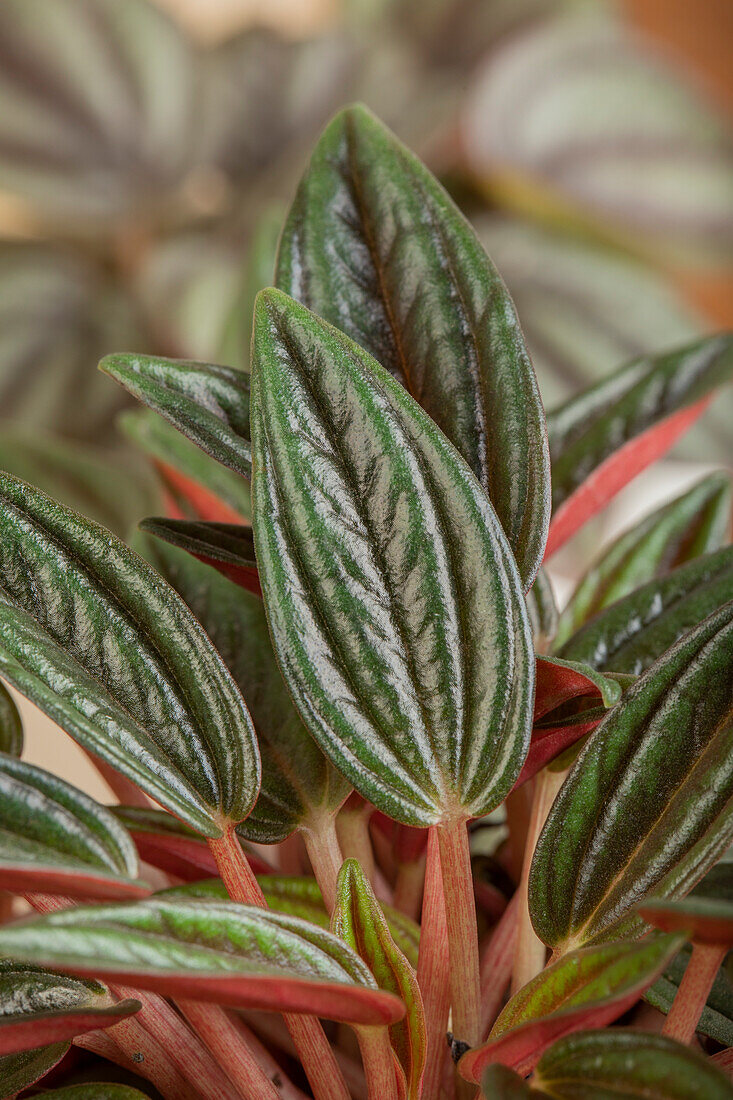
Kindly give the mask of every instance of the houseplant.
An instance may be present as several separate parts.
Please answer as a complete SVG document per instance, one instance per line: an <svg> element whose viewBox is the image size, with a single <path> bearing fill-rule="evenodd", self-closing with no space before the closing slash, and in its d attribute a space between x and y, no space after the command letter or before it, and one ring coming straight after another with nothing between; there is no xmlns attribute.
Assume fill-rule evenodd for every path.
<svg viewBox="0 0 733 1100"><path fill-rule="evenodd" d="M594 563L559 620L542 562L699 417L733 369L733 340L724 334L628 365L546 417L511 299L472 231L433 176L363 107L339 113L319 140L282 230L275 282L255 303L251 375L229 367L129 354L107 356L100 367L165 421L168 515L145 520L137 549L8 473L0 476L0 675L60 724L95 760L120 803L107 808L22 758L22 728L10 694L0 696L0 888L27 899L37 915L20 920L7 898L1 934L0 1077L7 1097L41 1082L46 1096L131 1098L150 1085L166 1098L399 1098L550 1096L730 1097L730 1012L707 999L722 982L733 923L726 851L733 835L733 563L730 479L712 474L624 535ZM129 1074L118 1083L80 1083L69 1043ZM640 1006L644 994L668 1017L659 1036ZM176 451L170 425L200 449Z"/></svg>

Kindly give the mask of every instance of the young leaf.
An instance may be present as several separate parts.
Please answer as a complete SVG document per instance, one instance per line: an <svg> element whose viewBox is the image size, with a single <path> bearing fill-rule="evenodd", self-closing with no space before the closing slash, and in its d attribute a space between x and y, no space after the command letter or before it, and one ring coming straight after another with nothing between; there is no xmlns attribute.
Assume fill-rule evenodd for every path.
<svg viewBox="0 0 733 1100"><path fill-rule="evenodd" d="M335 812L351 791L348 784L326 759L304 725L291 700L275 659L262 600L229 582L183 552L156 541L145 550L160 574L178 591L204 629L231 672L250 708L255 723L262 764L261 788L254 809L238 829L239 835L261 843L279 843L299 827L306 827L312 818Z"/></svg>
<svg viewBox="0 0 733 1100"><path fill-rule="evenodd" d="M569 953L548 967L519 991L508 1003L494 1024L487 1043L466 1053L460 1061L460 1073L469 1080L479 1082L487 1065L498 1061L524 1072L533 1068L544 1049L561 1037L581 1028L607 1026L635 1004L684 943L684 936L655 936L639 944L626 941L583 949Z"/></svg>
<svg viewBox="0 0 733 1100"><path fill-rule="evenodd" d="M456 447L488 493L516 557L525 587L529 588L541 561L548 525L549 470L542 403L511 298L472 229L432 174L365 107L351 106L337 115L322 134L296 195L281 238L275 284L348 335L384 366L419 402Z"/></svg>
<svg viewBox="0 0 733 1100"><path fill-rule="evenodd" d="M103 528L61 506L23 482L2 473L0 489L0 672L78 741L142 787L150 795L204 835L218 837L225 823L242 821L254 804L259 784L259 758L248 711L226 667L180 597L141 558Z"/></svg>
<svg viewBox="0 0 733 1100"><path fill-rule="evenodd" d="M161 415L212 458L247 479L251 478L251 451L249 439L249 373L233 368L197 362L131 354L106 355L98 367L125 388L144 404Z"/></svg>
<svg viewBox="0 0 733 1100"><path fill-rule="evenodd" d="M136 852L128 834L111 813L88 796L50 773L6 754L0 754L0 887L10 891L56 893L85 898L118 898L143 897L150 892L149 887L137 879L138 868Z"/></svg>
<svg viewBox="0 0 733 1100"><path fill-rule="evenodd" d="M261 595L251 527L238 524L212 523L152 517L144 520L139 524L141 530L186 551L202 562L215 568L230 580L257 595Z"/></svg>
<svg viewBox="0 0 733 1100"><path fill-rule="evenodd" d="M646 583L697 557L713 552L726 545L730 538L732 486L730 477L722 473L714 473L700 481L685 493L655 511L615 541L601 556L580 582L560 617L555 642L557 649L585 622L612 604Z"/></svg>
<svg viewBox="0 0 733 1100"><path fill-rule="evenodd" d="M685 633L722 605L733 598L733 547L727 547L681 566L666 576L649 582L601 612L574 635L561 649L558 656L568 660L585 663L595 669L638 675L646 669Z"/></svg>
<svg viewBox="0 0 733 1100"><path fill-rule="evenodd" d="M17 1093L33 1084L45 1076L68 1053L69 1045L66 1041L0 1057L0 1100L11 1100Z"/></svg>
<svg viewBox="0 0 733 1100"><path fill-rule="evenodd" d="M129 999L116 1002L101 982L58 974L27 964L18 963L6 959L0 961L0 1056L36 1048L41 1044L51 1044L72 1038L87 1031L110 1026L140 1010L140 1001Z"/></svg>
<svg viewBox="0 0 733 1100"><path fill-rule="evenodd" d="M357 861L351 858L344 862L339 873L336 901L331 920L331 930L347 943L368 965L380 988L395 993L406 1005L406 1017L390 1026L390 1042L404 1074L407 1100L419 1100L421 1082L426 1056L426 1033L422 999L415 972L393 939L387 921L373 892Z"/></svg>
<svg viewBox="0 0 733 1100"><path fill-rule="evenodd" d="M534 678L530 631L520 580L507 541L486 496L457 453L406 391L363 350L285 295L271 289L259 295L255 321L252 403L255 541L269 623L281 669L301 715L319 744L366 799L397 820L417 827L438 823L447 815L482 816L501 801L517 777L528 745Z"/></svg>
<svg viewBox="0 0 733 1100"><path fill-rule="evenodd" d="M538 657L536 664L536 682L534 712L535 722L571 700L579 698L599 698L605 708L615 705L621 697L622 685L616 677L599 674L593 666L577 661L566 660L556 657Z"/></svg>
<svg viewBox="0 0 733 1100"><path fill-rule="evenodd" d="M0 682L0 752L17 757L21 755L23 748L23 729L21 719L14 701L4 686Z"/></svg>
<svg viewBox="0 0 733 1100"><path fill-rule="evenodd" d="M623 706L612 709L587 743L553 805L537 845L531 871L529 893L531 918L540 937L560 953L603 937L626 935L642 926L639 917L630 910L644 899L683 895L718 858L733 836L733 601L708 617L667 652L626 693Z"/></svg>
<svg viewBox="0 0 733 1100"><path fill-rule="evenodd" d="M551 456L553 516L545 556L552 554L639 472L666 452L703 411L711 393L733 375L733 337L724 334L707 338L657 357L639 358L548 415L547 422Z"/></svg>
<svg viewBox="0 0 733 1100"><path fill-rule="evenodd" d="M592 1097L596 1100L629 1100L642 1096L657 1100L731 1100L733 1089L724 1074L698 1053L664 1036L631 1030L610 1029L598 1031L583 1031L561 1039L542 1057L531 1083L558 1100L575 1100L580 1097Z"/></svg>
<svg viewBox="0 0 733 1100"><path fill-rule="evenodd" d="M238 524L249 520L251 513L250 484L240 476L218 462L192 443L160 416L148 410L125 412L118 418L118 424L128 438L151 458L163 484L182 513L206 521Z"/></svg>
<svg viewBox="0 0 733 1100"><path fill-rule="evenodd" d="M294 917L229 902L168 900L160 896L130 905L78 907L0 929L0 952L15 958L52 966L64 971L116 980L167 995L236 1006L318 1015L351 1023L388 1025L404 1016L404 1006L391 994L379 990L367 967L347 946L329 932Z"/></svg>

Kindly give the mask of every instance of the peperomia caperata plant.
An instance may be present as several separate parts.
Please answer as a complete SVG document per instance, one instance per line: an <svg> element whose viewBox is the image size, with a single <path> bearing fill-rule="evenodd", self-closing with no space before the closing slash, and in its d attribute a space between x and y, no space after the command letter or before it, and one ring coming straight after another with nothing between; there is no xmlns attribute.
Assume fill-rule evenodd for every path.
<svg viewBox="0 0 733 1100"><path fill-rule="evenodd" d="M132 546L9 474L0 474L0 674L88 751L118 800L107 807L22 758L22 725L10 693L0 689L0 888L6 892L0 936L0 1096L17 1096L41 1080L45 1097L133 1099L149 1084L166 1100L446 1100L507 1098L652 1097L661 1100L733 1097L733 996L725 963L733 941L733 874L725 856L733 839L733 562L730 477L713 472L624 534L593 563L559 617L542 563L693 422L733 372L733 337L720 335L629 365L546 416L512 301L472 230L432 174L362 107L350 107L333 119L317 145L282 230L274 286L259 293L253 323L251 371L136 355L109 355L101 369L140 399L169 493L169 515L147 519ZM70 1050L87 1051L82 1076Z"/></svg>

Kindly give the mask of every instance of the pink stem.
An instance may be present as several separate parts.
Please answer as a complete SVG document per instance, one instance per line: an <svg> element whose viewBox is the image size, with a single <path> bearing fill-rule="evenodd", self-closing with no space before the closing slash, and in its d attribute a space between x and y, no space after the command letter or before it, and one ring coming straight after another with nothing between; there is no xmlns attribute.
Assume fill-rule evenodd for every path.
<svg viewBox="0 0 733 1100"><path fill-rule="evenodd" d="M716 1065L720 1069L730 1078L733 1079L733 1047L729 1047L712 1056L712 1060Z"/></svg>
<svg viewBox="0 0 733 1100"><path fill-rule="evenodd" d="M330 814L311 821L301 829L310 861L327 909L330 914L335 906L337 881L343 860L336 829L334 815Z"/></svg>
<svg viewBox="0 0 733 1100"><path fill-rule="evenodd" d="M446 1035L450 1001L448 939L438 837L435 830L431 829L429 834L417 974L423 1000L426 1030L427 1054L423 1080L423 1096L428 1100L438 1097L445 1066L448 1061L448 1050Z"/></svg>
<svg viewBox="0 0 733 1100"><path fill-rule="evenodd" d="M226 1068L226 1073L246 1100L279 1100L279 1094L272 1081L262 1069L250 1048L232 1024L226 1012L220 1006L187 1000L179 1002L181 1009L219 1063Z"/></svg>
<svg viewBox="0 0 733 1100"><path fill-rule="evenodd" d="M387 1027L357 1027L356 1031L367 1083L368 1100L399 1100L398 1080Z"/></svg>
<svg viewBox="0 0 733 1100"><path fill-rule="evenodd" d="M723 961L727 952L727 946L694 943L691 956L661 1033L688 1045L694 1038L697 1026L719 968Z"/></svg>
<svg viewBox="0 0 733 1100"><path fill-rule="evenodd" d="M511 977L518 929L519 895L516 891L494 929L487 946L481 958L480 969L482 1026L481 1030L482 1038L487 1035L502 1007L505 993Z"/></svg>
<svg viewBox="0 0 733 1100"><path fill-rule="evenodd" d="M439 825L438 831L449 948L453 1030L456 1039L474 1046L480 1041L481 1024L478 937L476 913L470 858L467 825L465 819Z"/></svg>
<svg viewBox="0 0 733 1100"><path fill-rule="evenodd" d="M252 1051L260 1065L277 1088L280 1100L308 1100L305 1094L293 1084L269 1050L246 1024L239 1014L226 1010L229 1021Z"/></svg>

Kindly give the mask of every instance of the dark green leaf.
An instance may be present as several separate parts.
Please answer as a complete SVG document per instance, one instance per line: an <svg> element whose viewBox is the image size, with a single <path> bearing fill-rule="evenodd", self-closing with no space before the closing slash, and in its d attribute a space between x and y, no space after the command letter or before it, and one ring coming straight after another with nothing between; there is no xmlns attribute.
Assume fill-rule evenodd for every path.
<svg viewBox="0 0 733 1100"><path fill-rule="evenodd" d="M730 477L723 473L714 473L698 482L688 491L655 511L613 542L581 580L560 617L555 643L558 648L585 622L616 601L628 595L642 585L699 556L714 552L727 544L730 536L732 487Z"/></svg>
<svg viewBox="0 0 733 1100"><path fill-rule="evenodd" d="M549 471L542 403L514 308L502 281L467 222L429 171L365 108L356 106L339 113L324 131L298 190L281 238L275 284L354 339L410 391L454 444L488 492L514 552L525 587L529 587L541 562L548 526Z"/></svg>
<svg viewBox="0 0 733 1100"><path fill-rule="evenodd" d="M314 1014L355 1023L389 1024L404 1016L404 1006L392 995L379 990L367 967L346 945L330 933L297 918L231 902L168 900L160 896L130 905L76 907L0 929L0 952L18 959L47 964L82 975L129 981L134 987L229 1005Z"/></svg>
<svg viewBox="0 0 733 1100"><path fill-rule="evenodd" d="M0 475L0 672L83 745L134 781L161 803L207 836L218 836L226 823L242 821L255 802L259 780L258 753L249 715L230 674L203 631L176 593L138 556L113 535L9 475Z"/></svg>
<svg viewBox="0 0 733 1100"><path fill-rule="evenodd" d="M639 674L646 669L685 633L723 604L733 599L733 547L726 548L693 560L661 578L652 580L602 611L574 635L558 652L562 658L587 664L594 668L618 673Z"/></svg>
<svg viewBox="0 0 733 1100"><path fill-rule="evenodd" d="M530 878L530 909L534 925L541 938L561 953L602 937L625 935L640 928L640 918L630 910L645 899L684 895L720 856L733 836L733 601L706 618L653 665L625 694L623 705L612 710L591 736L553 805L537 845Z"/></svg>
<svg viewBox="0 0 733 1100"><path fill-rule="evenodd" d="M533 584L526 596L527 607L535 643L535 650L539 653L544 653L554 638L557 629L558 617L558 612L551 583L545 570L540 568Z"/></svg>
<svg viewBox="0 0 733 1100"><path fill-rule="evenodd" d="M44 1076L62 1059L69 1049L69 1043L62 1042L0 1057L0 1100L10 1100L18 1092L34 1083Z"/></svg>
<svg viewBox="0 0 733 1100"><path fill-rule="evenodd" d="M719 970L697 1025L696 1031L709 1036L725 1047L733 1046L733 985L724 965ZM664 1014L668 1013L676 995L691 954L689 945L681 951L666 969L664 973L644 995L645 1000Z"/></svg>
<svg viewBox="0 0 733 1100"><path fill-rule="evenodd" d="M261 787L255 807L237 831L244 837L262 843L279 843L294 831L336 811L348 795L351 787L329 763L304 726L288 694L273 653L262 600L211 571L186 553L157 541L146 548L146 554L162 576L178 591L206 632L238 684L253 717L262 763Z"/></svg>
<svg viewBox="0 0 733 1100"><path fill-rule="evenodd" d="M74 1085L43 1092L43 1100L149 1100L148 1096L137 1089L125 1085L105 1082L91 1082L84 1084Z"/></svg>
<svg viewBox="0 0 733 1100"><path fill-rule="evenodd" d="M335 904L331 919L331 930L342 939L365 961L380 987L398 996L406 1005L406 1017L390 1026L390 1041L405 1077L407 1100L420 1100L420 1086L426 1058L427 1040L422 999L415 972L393 939L385 915L357 861L351 858L344 862L339 873Z"/></svg>
<svg viewBox="0 0 733 1100"><path fill-rule="evenodd" d="M482 1082L482 1096L488 1100L540 1100L547 1095L537 1091L517 1073L500 1063L496 1063L489 1066L483 1075Z"/></svg>
<svg viewBox="0 0 733 1100"><path fill-rule="evenodd" d="M11 696L0 682L0 751L19 758L23 749L24 738L21 718Z"/></svg>
<svg viewBox="0 0 733 1100"><path fill-rule="evenodd" d="M138 866L134 845L125 829L108 810L63 780L35 766L0 753L0 887L21 892L36 891L94 898L139 897L149 893L149 887L137 880Z"/></svg>
<svg viewBox="0 0 733 1100"><path fill-rule="evenodd" d="M534 660L524 598L513 557L489 501L461 458L405 390L357 345L277 290L260 293L255 320L252 417L255 464L254 501L256 550L271 632L284 678L314 738L365 798L402 823L421 826L437 823L447 814L482 815L499 803L514 783L527 750L534 681Z"/></svg>
<svg viewBox="0 0 733 1100"><path fill-rule="evenodd" d="M541 1059L531 1083L559 1100L622 1100L642 1097L655 1100L732 1100L733 1087L721 1071L702 1055L664 1036L643 1032L610 1030L578 1032L557 1042Z"/></svg>

